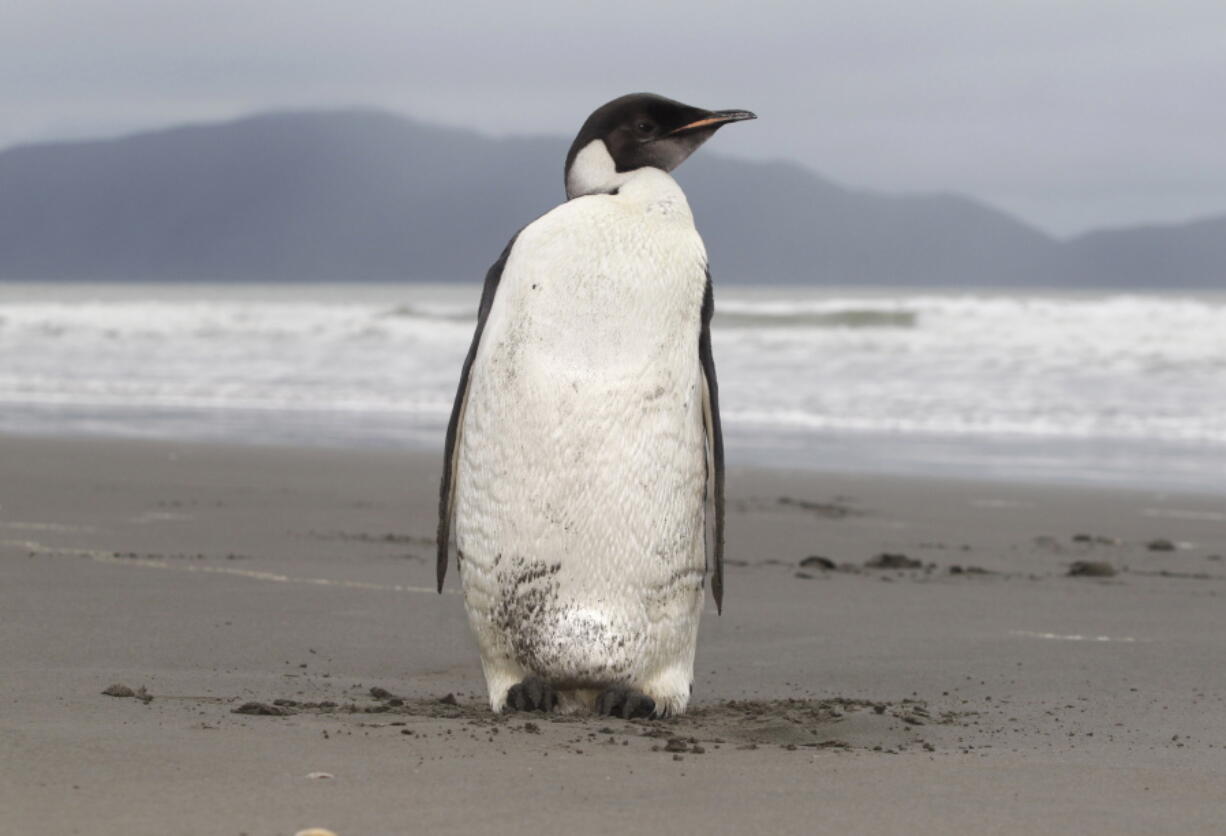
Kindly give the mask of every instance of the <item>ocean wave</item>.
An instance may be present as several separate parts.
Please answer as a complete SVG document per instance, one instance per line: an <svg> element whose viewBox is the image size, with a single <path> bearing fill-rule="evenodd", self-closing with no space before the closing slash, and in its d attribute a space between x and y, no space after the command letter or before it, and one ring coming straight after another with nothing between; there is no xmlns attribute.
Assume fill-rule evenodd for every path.
<svg viewBox="0 0 1226 836"><path fill-rule="evenodd" d="M389 309L381 311L376 314L379 318L402 318L428 320L439 320L453 322L476 322L476 309L468 306L460 307L448 307L402 304Z"/></svg>
<svg viewBox="0 0 1226 836"><path fill-rule="evenodd" d="M729 305L719 305L715 313L714 328L838 328L909 328L917 325L918 311L865 307L826 310L758 309ZM404 319L466 323L476 323L476 310L468 308L410 305L405 304L378 312L375 316L380 319Z"/></svg>
<svg viewBox="0 0 1226 836"><path fill-rule="evenodd" d="M25 392L0 390L0 408L34 407L68 407L84 409L134 408L152 410L240 411L273 413L288 412L304 412L326 414L366 414L375 413L430 418L444 423L452 411L452 400L385 400L374 397L322 398L304 397L302 393L285 391L257 395L249 393L238 395L194 395L180 392L148 391L81 392L77 391Z"/></svg>
<svg viewBox="0 0 1226 836"><path fill-rule="evenodd" d="M916 327L919 315L917 311L867 308L851 308L827 311L798 310L786 311L748 310L725 307L717 308L713 323L714 328L752 329L763 328L911 328Z"/></svg>
<svg viewBox="0 0 1226 836"><path fill-rule="evenodd" d="M744 410L724 410L724 424L733 429L853 433L876 435L944 437L980 437L1120 441L1187 442L1226 446L1226 420L1192 423L1151 416L1124 416L1113 413L1069 415L1035 413L1027 415L976 415L946 410L914 415L823 413L798 410Z"/></svg>
<svg viewBox="0 0 1226 836"><path fill-rule="evenodd" d="M1012 436L1191 440L1216 443L1226 440L1226 298L1212 296L839 292L799 288L722 288L718 290L714 340L726 421L730 427L756 427L764 433L865 431L910 435ZM432 421L446 418L475 318L479 287L341 286L171 288L127 285L118 288L43 286L24 291L0 285L0 408L39 405L44 411L98 408L364 412Z"/></svg>

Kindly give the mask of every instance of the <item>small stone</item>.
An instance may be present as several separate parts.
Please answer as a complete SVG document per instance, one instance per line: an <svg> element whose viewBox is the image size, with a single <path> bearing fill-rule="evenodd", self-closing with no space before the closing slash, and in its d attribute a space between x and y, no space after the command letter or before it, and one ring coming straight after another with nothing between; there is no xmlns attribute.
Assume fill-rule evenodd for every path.
<svg viewBox="0 0 1226 836"><path fill-rule="evenodd" d="M309 828L295 833L294 836L338 836L333 831L322 828Z"/></svg>
<svg viewBox="0 0 1226 836"><path fill-rule="evenodd" d="M231 713L262 716L288 716L296 713L293 709L281 706L277 706L259 702L252 701L245 703L237 708L233 709Z"/></svg>
<svg viewBox="0 0 1226 836"><path fill-rule="evenodd" d="M681 754L674 754L673 756L673 760L676 761L683 761L685 757Z"/></svg>
<svg viewBox="0 0 1226 836"><path fill-rule="evenodd" d="M865 567L880 569L915 569L922 568L922 561L907 556L903 554L891 553L881 553L865 563Z"/></svg>
<svg viewBox="0 0 1226 836"><path fill-rule="evenodd" d="M453 693L449 693L442 697L437 701L442 704L450 705L454 706L458 705L458 701Z"/></svg>
<svg viewBox="0 0 1226 836"><path fill-rule="evenodd" d="M374 686L369 689L369 693L373 698L383 700L390 700L397 696L382 687Z"/></svg>
<svg viewBox="0 0 1226 836"><path fill-rule="evenodd" d="M1116 575L1116 570L1108 563L1096 561L1077 561L1072 563L1067 574L1076 577L1112 577Z"/></svg>
<svg viewBox="0 0 1226 836"><path fill-rule="evenodd" d="M838 567L835 562L829 558L817 555L811 555L800 560L799 565L803 568L816 568L826 570L834 570Z"/></svg>
<svg viewBox="0 0 1226 836"><path fill-rule="evenodd" d="M335 777L332 773L324 772L311 772L306 775L307 779L318 780L329 780Z"/></svg>
<svg viewBox="0 0 1226 836"><path fill-rule="evenodd" d="M686 741L681 738L670 738L664 748L664 751L669 752L685 752L689 751L689 747Z"/></svg>
<svg viewBox="0 0 1226 836"><path fill-rule="evenodd" d="M1173 551L1177 548L1171 540L1159 538L1150 541L1147 545L1148 550L1159 552L1168 552Z"/></svg>
<svg viewBox="0 0 1226 836"><path fill-rule="evenodd" d="M121 698L128 698L136 696L136 692L128 686L116 683L111 685L101 692L104 695Z"/></svg>
<svg viewBox="0 0 1226 836"><path fill-rule="evenodd" d="M534 722L526 722L521 729L527 733L536 734L540 734L541 732L539 725Z"/></svg>

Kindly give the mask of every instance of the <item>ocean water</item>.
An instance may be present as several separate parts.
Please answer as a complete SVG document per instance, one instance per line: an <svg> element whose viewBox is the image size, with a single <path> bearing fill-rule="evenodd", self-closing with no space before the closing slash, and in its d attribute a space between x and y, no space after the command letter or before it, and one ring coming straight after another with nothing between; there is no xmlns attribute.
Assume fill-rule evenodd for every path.
<svg viewBox="0 0 1226 836"><path fill-rule="evenodd" d="M1167 294L866 291L861 289L718 287L714 339L730 462L840 471L925 474L1035 482L1076 482L1226 493L1226 294ZM279 285L21 284L0 284L0 432L354 446L440 446L461 363L473 330L479 285Z"/></svg>

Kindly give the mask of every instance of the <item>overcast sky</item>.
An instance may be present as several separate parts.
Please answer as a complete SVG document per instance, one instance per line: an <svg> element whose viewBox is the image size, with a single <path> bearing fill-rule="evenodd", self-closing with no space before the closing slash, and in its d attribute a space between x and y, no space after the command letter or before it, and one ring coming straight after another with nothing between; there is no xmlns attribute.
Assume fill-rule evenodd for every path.
<svg viewBox="0 0 1226 836"><path fill-rule="evenodd" d="M968 193L1060 235L1100 226L1179 220L1226 211L1226 0L935 0L928 2L854 0L738 3L547 0L431 3L378 0L1 0L0 5L0 147L47 139L108 135L188 120L212 120L269 108L368 105L495 133L573 134L590 109L623 92L649 90L709 108L752 108L761 120L724 131L709 146L732 155L796 160L845 185L892 191L946 190Z"/></svg>

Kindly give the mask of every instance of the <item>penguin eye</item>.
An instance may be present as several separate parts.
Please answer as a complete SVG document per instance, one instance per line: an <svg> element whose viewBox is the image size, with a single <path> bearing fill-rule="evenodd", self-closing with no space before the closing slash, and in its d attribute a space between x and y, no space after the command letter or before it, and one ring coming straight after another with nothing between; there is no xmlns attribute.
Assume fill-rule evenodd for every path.
<svg viewBox="0 0 1226 836"><path fill-rule="evenodd" d="M641 120L636 125L636 129L640 134L647 135L654 133L656 127L651 121Z"/></svg>

